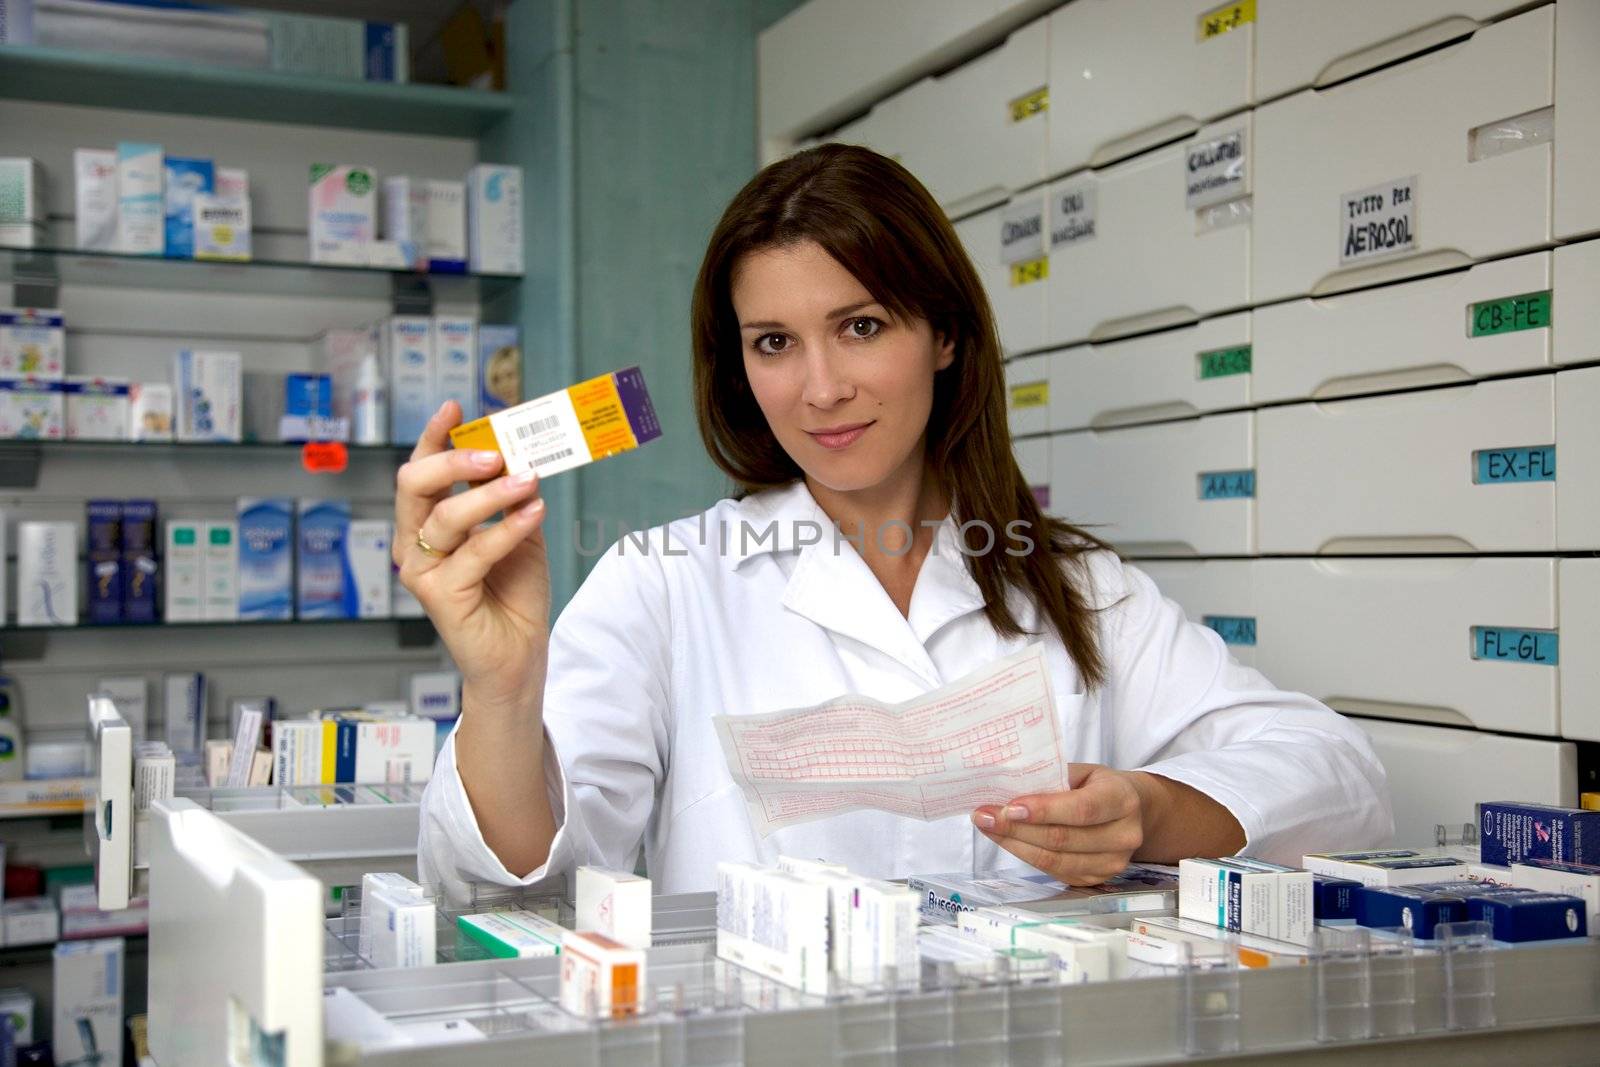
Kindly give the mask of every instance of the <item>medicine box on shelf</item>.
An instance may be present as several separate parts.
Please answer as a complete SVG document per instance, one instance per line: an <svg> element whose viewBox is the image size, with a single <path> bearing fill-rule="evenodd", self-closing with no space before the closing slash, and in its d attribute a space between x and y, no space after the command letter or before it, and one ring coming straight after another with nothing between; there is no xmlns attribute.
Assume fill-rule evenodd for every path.
<svg viewBox="0 0 1600 1067"><path fill-rule="evenodd" d="M1061 353L1046 353L1038 355L1014 358L1005 364L1005 376L1008 418L1011 433L1015 436L1043 433L1054 429L1051 417L1051 383L1054 365Z"/></svg>
<svg viewBox="0 0 1600 1067"><path fill-rule="evenodd" d="M959 217L1001 202L1014 192L1044 181L1047 132L1047 26L1043 18L1014 32L997 46L949 72L921 80L897 95L887 121L898 127L889 139L900 146L899 161L914 173L951 217Z"/></svg>
<svg viewBox="0 0 1600 1067"><path fill-rule="evenodd" d="M1052 499L1057 510L1076 522L1101 525L1097 531L1123 552L1133 556L1250 555L1256 553L1254 413L1244 412L1119 429L1079 431L1051 436Z"/></svg>
<svg viewBox="0 0 1600 1067"><path fill-rule="evenodd" d="M1341 553L1350 554L1539 551L1600 546L1600 477L1600 425L1586 416L1600 404L1600 371L1585 369L1450 388L1263 409L1258 413L1260 456L1259 534L1263 554Z"/></svg>
<svg viewBox="0 0 1600 1067"><path fill-rule="evenodd" d="M1257 666L1259 611L1257 606L1255 570L1260 560L1147 560L1136 565L1154 581L1162 594L1177 603L1191 620L1216 632L1234 658L1246 665ZM1270 676L1276 685L1292 686L1290 682Z"/></svg>
<svg viewBox="0 0 1600 1067"><path fill-rule="evenodd" d="M1220 116L1245 108L1250 102L1255 27L1252 21L1231 17L1229 7L1210 0L1078 0L1057 9L1049 18L1050 102L1049 115L1049 174L1054 175L1104 164L1183 135Z"/></svg>
<svg viewBox="0 0 1600 1067"><path fill-rule="evenodd" d="M1250 266L1252 165L1255 137L1249 113L1206 126L1187 138L1102 169L1080 172L1048 186L1046 249L1049 259L1045 337L1049 348L1155 330L1251 304Z"/></svg>
<svg viewBox="0 0 1600 1067"><path fill-rule="evenodd" d="M1569 80L1594 78L1584 60L1564 65L1554 63L1555 40L1570 34L1589 46L1574 57L1591 55L1600 44L1600 14L1591 4L1548 5L1485 27L1462 41L1325 89L1311 89L1262 106L1256 110L1253 271L1255 299L1262 303L1304 294L1320 295L1424 274L1543 245L1568 232L1588 232L1600 225L1600 207L1590 193L1600 175L1600 94L1572 91ZM1560 110L1560 138L1554 136L1554 110Z"/></svg>
<svg viewBox="0 0 1600 1067"><path fill-rule="evenodd" d="M1577 766L1575 745L1565 742L1506 736L1474 730L1361 718L1354 720L1368 735L1387 772L1396 827L1394 837L1379 845L1412 844L1435 840L1435 826L1444 825L1456 830L1475 819L1475 806L1489 788L1495 795L1512 796L1527 802L1574 806L1577 799Z"/></svg>
<svg viewBox="0 0 1600 1067"><path fill-rule="evenodd" d="M1045 197L1042 190L1035 190L989 210L955 223L955 228L983 284L993 312L1002 348L1009 355L1045 348L1047 279Z"/></svg>
<svg viewBox="0 0 1600 1067"><path fill-rule="evenodd" d="M1251 312L1240 312L1204 320L1184 327L1106 343L1079 345L1047 354L1051 367L1049 429L1072 430L1171 419L1251 406L1253 354Z"/></svg>

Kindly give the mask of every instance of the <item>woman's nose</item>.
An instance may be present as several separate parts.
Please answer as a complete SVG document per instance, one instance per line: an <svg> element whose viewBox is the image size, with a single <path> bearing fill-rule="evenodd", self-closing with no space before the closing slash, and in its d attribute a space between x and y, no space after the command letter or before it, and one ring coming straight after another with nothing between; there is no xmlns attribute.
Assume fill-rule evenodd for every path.
<svg viewBox="0 0 1600 1067"><path fill-rule="evenodd" d="M841 371L836 358L825 350L812 355L807 364L804 398L812 406L827 408L852 398L856 390Z"/></svg>

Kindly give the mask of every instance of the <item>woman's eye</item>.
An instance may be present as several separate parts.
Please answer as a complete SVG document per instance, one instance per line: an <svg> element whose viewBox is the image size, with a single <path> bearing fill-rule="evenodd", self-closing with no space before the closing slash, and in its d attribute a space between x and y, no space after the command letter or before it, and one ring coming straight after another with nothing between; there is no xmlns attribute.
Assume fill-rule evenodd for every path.
<svg viewBox="0 0 1600 1067"><path fill-rule="evenodd" d="M755 345L758 351L767 354L777 354L785 350L788 345L788 338L780 334L768 334L757 338Z"/></svg>
<svg viewBox="0 0 1600 1067"><path fill-rule="evenodd" d="M852 337L863 339L875 336L881 328L881 322L875 318L867 317L862 317L851 320L847 325L847 329Z"/></svg>

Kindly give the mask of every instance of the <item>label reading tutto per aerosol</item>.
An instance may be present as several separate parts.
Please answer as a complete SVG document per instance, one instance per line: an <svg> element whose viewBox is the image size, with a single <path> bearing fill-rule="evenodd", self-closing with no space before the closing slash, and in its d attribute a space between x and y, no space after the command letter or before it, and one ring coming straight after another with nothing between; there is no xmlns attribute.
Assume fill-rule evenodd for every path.
<svg viewBox="0 0 1600 1067"><path fill-rule="evenodd" d="M1241 127L1217 138L1194 144L1186 151L1184 171L1187 209L1195 210L1233 200L1248 193L1246 132Z"/></svg>
<svg viewBox="0 0 1600 1067"><path fill-rule="evenodd" d="M1340 264L1346 266L1413 250L1416 246L1416 213L1418 178L1414 176L1384 183L1346 194L1341 198L1340 219Z"/></svg>

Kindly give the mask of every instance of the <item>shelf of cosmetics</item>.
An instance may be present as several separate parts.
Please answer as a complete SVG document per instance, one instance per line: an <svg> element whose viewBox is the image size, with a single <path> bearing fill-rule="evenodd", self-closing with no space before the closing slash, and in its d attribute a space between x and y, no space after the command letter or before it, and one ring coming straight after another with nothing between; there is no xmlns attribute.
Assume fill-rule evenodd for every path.
<svg viewBox="0 0 1600 1067"><path fill-rule="evenodd" d="M317 162L309 165L308 205L309 259L312 264L364 267L435 274L522 275L523 269L522 169L516 166L477 164L460 181L394 176L383 179L381 224L378 174L371 166ZM88 252L198 260L249 261L252 256L249 174L244 170L218 166L212 159L169 156L159 144L122 142L115 149L79 148L73 152L75 248ZM35 158L0 158L0 245L27 248L48 244L45 168Z"/></svg>
<svg viewBox="0 0 1600 1067"><path fill-rule="evenodd" d="M472 316L394 316L376 324L325 331L314 345L318 372L285 374L245 372L241 353L184 349L175 354L170 382L133 382L125 377L66 374L65 318L59 309L0 308L0 439L56 441L214 442L337 440L362 445L413 445L432 412L449 399L460 403L466 422L521 402L520 330L517 326L480 323Z"/></svg>

